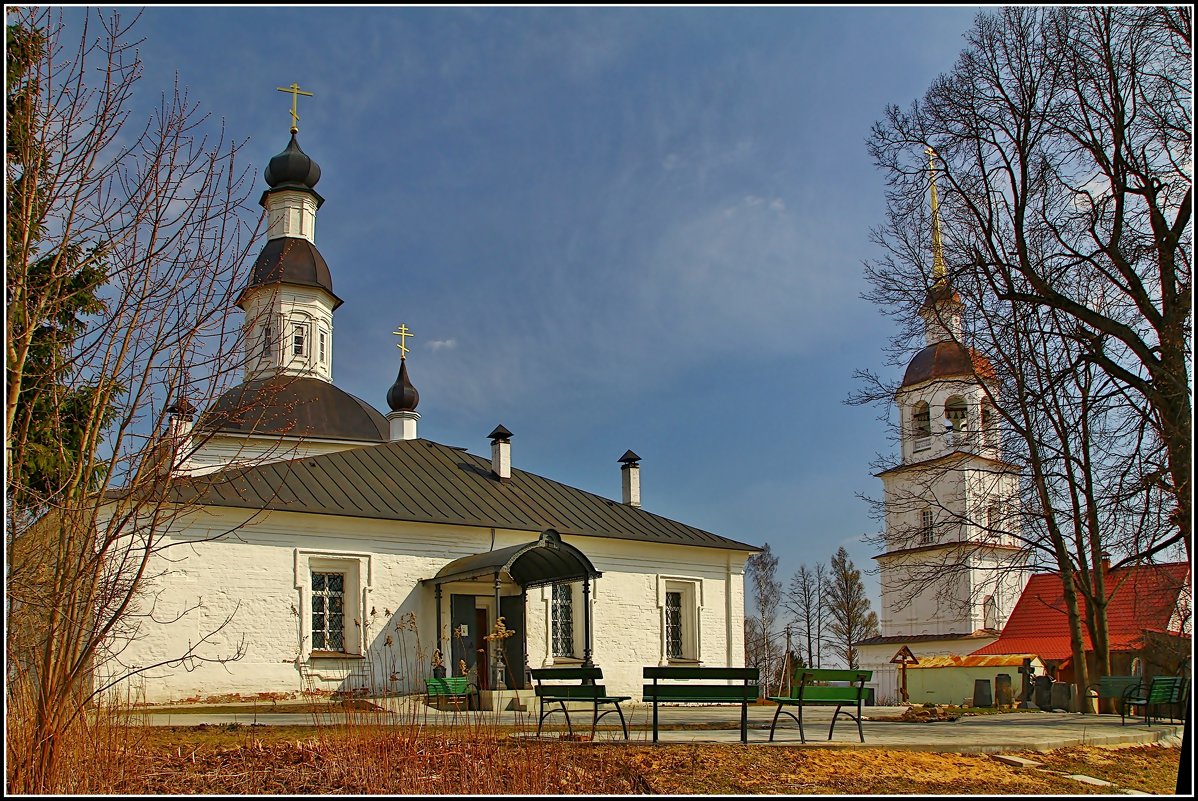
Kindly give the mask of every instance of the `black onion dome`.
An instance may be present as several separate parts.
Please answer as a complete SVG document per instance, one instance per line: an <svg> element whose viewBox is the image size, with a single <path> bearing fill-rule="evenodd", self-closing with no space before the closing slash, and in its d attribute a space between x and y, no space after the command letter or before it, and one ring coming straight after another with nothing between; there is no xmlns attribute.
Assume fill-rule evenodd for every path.
<svg viewBox="0 0 1198 801"><path fill-rule="evenodd" d="M321 173L319 165L300 148L294 132L285 150L271 158L264 172L265 181L272 189L293 188L313 189L320 179Z"/></svg>
<svg viewBox="0 0 1198 801"><path fill-rule="evenodd" d="M387 402L391 410L396 412L403 411L414 411L419 403L419 393L410 382L406 366L406 360L401 360L401 366L396 380L387 393Z"/></svg>
<svg viewBox="0 0 1198 801"><path fill-rule="evenodd" d="M223 394L202 414L196 426L200 429L233 433L375 442L383 442L389 440L389 425L382 415L366 402L325 381L318 379L281 374L269 378L253 380L234 387Z"/></svg>
<svg viewBox="0 0 1198 801"><path fill-rule="evenodd" d="M305 239L297 237L280 237L268 241L254 263L246 289L276 283L284 283L320 287L333 296L335 309L343 302L334 294L331 273L326 262L314 244ZM244 299L244 291L238 302L239 307Z"/></svg>

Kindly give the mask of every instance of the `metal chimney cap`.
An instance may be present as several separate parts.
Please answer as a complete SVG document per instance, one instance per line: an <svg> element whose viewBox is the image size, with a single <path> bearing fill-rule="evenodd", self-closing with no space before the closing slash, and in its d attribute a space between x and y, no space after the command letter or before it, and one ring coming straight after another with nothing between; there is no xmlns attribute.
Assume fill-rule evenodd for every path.
<svg viewBox="0 0 1198 801"><path fill-rule="evenodd" d="M505 441L514 435L501 424L500 423L488 436L488 438L494 440Z"/></svg>
<svg viewBox="0 0 1198 801"><path fill-rule="evenodd" d="M623 455L618 461L619 463L632 464L639 462L641 458L639 456L629 449Z"/></svg>

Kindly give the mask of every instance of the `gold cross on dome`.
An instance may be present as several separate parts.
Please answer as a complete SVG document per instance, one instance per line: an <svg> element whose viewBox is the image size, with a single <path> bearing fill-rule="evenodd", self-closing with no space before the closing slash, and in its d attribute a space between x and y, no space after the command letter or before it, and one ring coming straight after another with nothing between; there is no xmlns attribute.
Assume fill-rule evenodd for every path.
<svg viewBox="0 0 1198 801"><path fill-rule="evenodd" d="M277 88L278 91L292 94L292 106L290 112L292 120L292 124L290 130L292 134L298 133L298 123L299 117L297 111L297 102L300 95L311 97L313 93L300 90L298 83L293 82L288 88Z"/></svg>
<svg viewBox="0 0 1198 801"><path fill-rule="evenodd" d="M406 346L406 338L414 336L407 327L406 324L402 324L392 333L400 338L400 342L396 345L401 351L401 360L406 359L406 355L409 349Z"/></svg>

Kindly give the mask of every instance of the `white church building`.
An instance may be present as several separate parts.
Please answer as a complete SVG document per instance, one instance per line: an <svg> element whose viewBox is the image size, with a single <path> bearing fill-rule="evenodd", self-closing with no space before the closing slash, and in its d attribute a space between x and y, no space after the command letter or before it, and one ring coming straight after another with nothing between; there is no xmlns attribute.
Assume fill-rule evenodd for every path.
<svg viewBox="0 0 1198 801"><path fill-rule="evenodd" d="M947 279L940 243L934 172L932 182L933 264L934 283L920 312L925 324L925 346L909 362L895 399L900 426L901 454L899 464L878 474L883 483L885 550L876 556L881 587L880 635L859 643L860 667L874 670L871 685L879 702L901 702L898 654L905 646L915 658L968 654L996 640L1027 583L1026 552L1020 542L1016 510L1018 491L1016 468L1001 459L998 419L986 389L994 370L986 359L961 343L963 303Z"/></svg>
<svg viewBox="0 0 1198 801"><path fill-rule="evenodd" d="M320 168L299 146L293 127L290 143L265 169L268 237L237 303L244 315L245 379L198 414L184 398L167 407L177 449L173 458L175 518L162 536L163 551L143 604L153 603L153 618L118 656L123 669L140 671L131 683L138 698L151 702L220 695L311 691L420 693L437 656L450 676L465 672L482 689L529 687L528 667L592 664L601 667L610 692L640 698L643 665L743 666L744 566L754 547L654 514L641 506L639 457L628 450L618 461L623 497L613 500L520 469L512 433L499 424L490 432L490 457L418 437L419 395L409 377L401 326L401 361L395 385L378 391L389 407L385 414L334 385L335 313L342 304L314 237ZM501 616L512 635L487 639Z"/></svg>

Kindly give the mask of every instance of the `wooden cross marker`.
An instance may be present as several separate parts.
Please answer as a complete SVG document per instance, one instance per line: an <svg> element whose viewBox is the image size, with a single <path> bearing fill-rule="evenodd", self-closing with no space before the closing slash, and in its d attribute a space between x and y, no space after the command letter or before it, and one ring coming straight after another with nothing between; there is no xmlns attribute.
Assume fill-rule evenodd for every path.
<svg viewBox="0 0 1198 801"><path fill-rule="evenodd" d="M293 82L288 88L277 88L277 91L288 93L292 95L292 106L290 112L292 120L292 124L290 130L292 134L298 133L298 123L299 117L297 111L298 96L303 96L312 97L313 93L300 90L298 83Z"/></svg>

